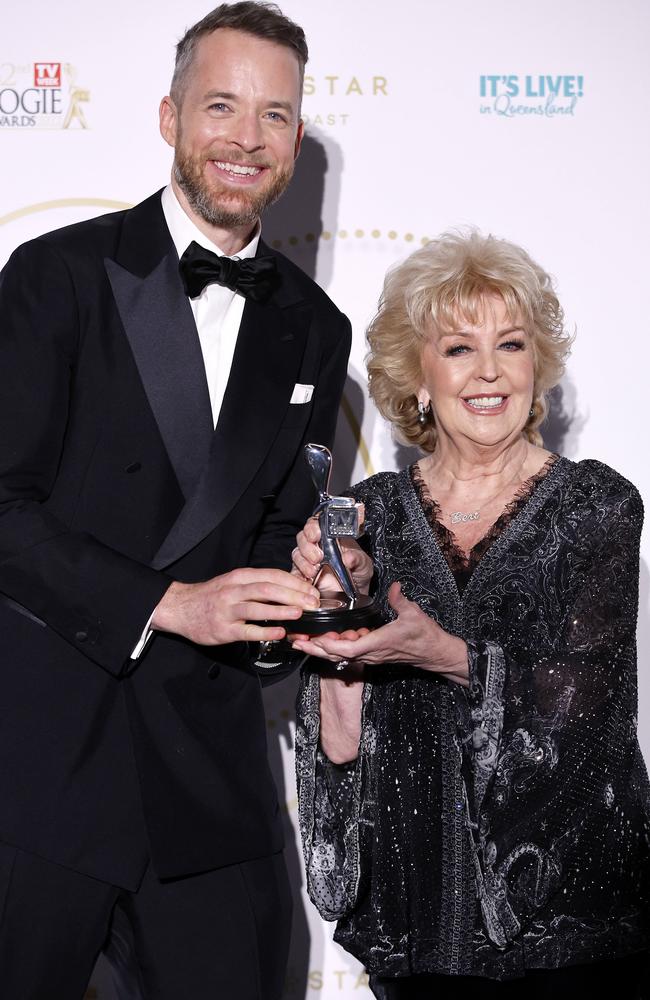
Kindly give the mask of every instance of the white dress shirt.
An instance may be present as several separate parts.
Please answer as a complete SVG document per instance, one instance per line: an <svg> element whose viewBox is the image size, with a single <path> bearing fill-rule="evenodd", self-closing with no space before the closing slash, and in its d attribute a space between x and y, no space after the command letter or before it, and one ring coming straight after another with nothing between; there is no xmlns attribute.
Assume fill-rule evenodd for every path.
<svg viewBox="0 0 650 1000"><path fill-rule="evenodd" d="M214 423L216 427L230 371L245 302L243 295L217 283L213 283L206 286L199 297L189 300L196 323L205 366ZM192 240L219 256L224 256L223 251L203 234L182 208L170 184L162 192L162 210L180 260ZM252 239L238 254L232 255L234 259L252 258L256 254L260 236L259 222Z"/></svg>
<svg viewBox="0 0 650 1000"><path fill-rule="evenodd" d="M197 298L189 300L196 324L205 367L214 427L216 427L229 376L245 303L245 296L217 283L213 283L206 286ZM225 256L222 250L202 233L180 205L172 187L168 185L162 193L162 210L179 259L193 240L219 256ZM234 258L239 259L255 257L259 243L261 228L259 222L252 239ZM138 642L131 655L131 659L138 659L152 633L150 627L150 617Z"/></svg>

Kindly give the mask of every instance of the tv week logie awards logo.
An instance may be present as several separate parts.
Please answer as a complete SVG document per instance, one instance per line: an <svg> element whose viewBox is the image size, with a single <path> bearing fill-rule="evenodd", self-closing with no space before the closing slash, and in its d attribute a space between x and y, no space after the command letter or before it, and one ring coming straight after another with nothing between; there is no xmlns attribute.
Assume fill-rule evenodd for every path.
<svg viewBox="0 0 650 1000"><path fill-rule="evenodd" d="M0 63L0 129L11 130L89 128L83 108L90 98L89 91L78 84L76 69L68 63L49 61L42 61L20 66L9 62Z"/></svg>

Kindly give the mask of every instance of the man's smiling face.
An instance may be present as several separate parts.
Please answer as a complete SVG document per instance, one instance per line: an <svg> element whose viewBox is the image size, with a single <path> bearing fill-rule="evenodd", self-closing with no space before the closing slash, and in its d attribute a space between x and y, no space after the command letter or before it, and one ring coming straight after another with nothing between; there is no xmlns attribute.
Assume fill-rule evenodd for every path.
<svg viewBox="0 0 650 1000"><path fill-rule="evenodd" d="M219 29L199 39L177 106L170 97L163 99L160 112L162 136L175 148L173 182L178 194L196 216L209 226L228 231L252 228L264 209L279 197L289 183L302 136L302 125L300 121L301 69L298 58L288 47L233 29Z"/></svg>

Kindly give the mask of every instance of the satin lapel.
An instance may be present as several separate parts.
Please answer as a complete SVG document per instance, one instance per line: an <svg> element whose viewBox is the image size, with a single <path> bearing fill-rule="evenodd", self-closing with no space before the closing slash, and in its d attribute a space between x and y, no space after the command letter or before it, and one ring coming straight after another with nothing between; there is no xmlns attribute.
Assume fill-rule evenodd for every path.
<svg viewBox="0 0 650 1000"><path fill-rule="evenodd" d="M203 360L194 318L180 281L177 256L165 226L156 239L151 226L125 226L125 242L129 245L120 247L122 260L105 259L106 268L120 316L133 353L142 382L171 462L185 497L191 496L207 461L213 434L211 410ZM148 273L142 274L143 260L137 256L135 242L144 238L147 242L146 252L151 256L153 243L158 245L158 260ZM132 211L143 215L147 202ZM168 238L160 249L165 232Z"/></svg>
<svg viewBox="0 0 650 1000"><path fill-rule="evenodd" d="M286 412L299 371L312 309L304 302L280 309L276 301L261 305L248 301L245 307L230 375L207 467L195 494L187 503L154 560L154 568L163 568L174 562L202 540L232 509L258 470L271 446Z"/></svg>

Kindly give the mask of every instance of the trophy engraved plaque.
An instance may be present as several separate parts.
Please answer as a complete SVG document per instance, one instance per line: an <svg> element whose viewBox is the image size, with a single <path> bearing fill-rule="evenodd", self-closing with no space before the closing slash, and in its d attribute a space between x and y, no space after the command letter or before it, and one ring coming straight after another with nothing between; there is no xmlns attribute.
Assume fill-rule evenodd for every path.
<svg viewBox="0 0 650 1000"><path fill-rule="evenodd" d="M362 627L373 628L384 623L372 597L358 594L343 558L338 538L358 538L363 532L360 514L360 505L351 497L333 496L328 493L332 462L331 452L324 446L310 443L305 446L305 454L318 495L318 503L313 513L318 519L321 531L320 546L323 552L323 560L314 581L315 586L321 573L327 567L333 572L341 589L321 592L319 608L305 611L299 619L282 623L289 632L317 635L330 631L341 632Z"/></svg>

